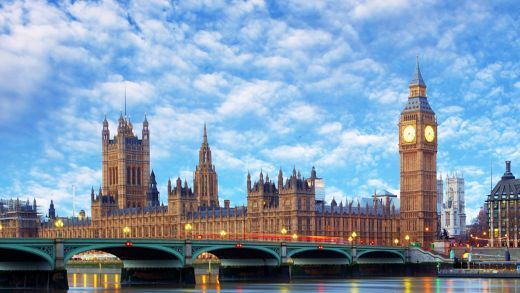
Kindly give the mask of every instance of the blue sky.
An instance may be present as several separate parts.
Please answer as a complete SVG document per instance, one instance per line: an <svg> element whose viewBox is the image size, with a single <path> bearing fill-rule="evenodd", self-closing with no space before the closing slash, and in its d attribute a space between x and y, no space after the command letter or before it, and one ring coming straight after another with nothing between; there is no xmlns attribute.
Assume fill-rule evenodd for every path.
<svg viewBox="0 0 520 293"><path fill-rule="evenodd" d="M397 121L407 99L408 83L419 54L431 106L437 114L439 126L438 171L463 173L466 183L466 200L468 219L474 217L489 190L490 164L494 164L494 183L503 171L503 160L511 159L514 173L520 174L519 96L520 92L520 32L519 4L514 1L413 1L404 0L334 1L157 1L76 1L72 3L29 1L3 1L0 5L0 132L2 139L0 197L36 197L45 214L50 199L54 199L59 215L72 214L72 185L77 186L76 207L90 211L89 189L101 185L101 123L106 113L113 135L119 113L124 106L124 90L126 86L129 114L139 135L144 114L148 114L151 136L151 164L156 173L163 202L168 177L181 176L191 182L201 140L203 123L207 121L209 140L219 177L220 199L230 199L233 204L245 204L245 177L249 169L255 178L261 169L273 175L280 166L287 174L295 165L307 177L313 165L326 182L328 200L367 196L378 188L399 192L399 158L397 144Z"/></svg>

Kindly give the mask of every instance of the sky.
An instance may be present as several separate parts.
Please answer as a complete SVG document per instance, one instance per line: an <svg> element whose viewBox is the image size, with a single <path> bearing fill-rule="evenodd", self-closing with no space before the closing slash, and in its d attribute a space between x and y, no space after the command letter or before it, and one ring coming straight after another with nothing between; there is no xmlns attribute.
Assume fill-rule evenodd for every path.
<svg viewBox="0 0 520 293"><path fill-rule="evenodd" d="M90 188L98 189L101 183L101 129L106 114L112 135L116 133L117 119L123 108L126 87L127 112L139 137L145 112L150 125L151 164L158 181L161 201L166 202L167 179L179 176L191 183L201 141L204 121L208 126L208 137L218 175L220 200L229 199L232 205L246 204L246 175L249 170L255 180L261 170L274 178L280 167L287 175L295 166L307 178L313 165L326 184L326 199L340 201L369 196L376 190L388 190L399 195L398 119L407 99L409 82L418 56L430 103L438 119L438 171L443 177L456 172L465 178L466 212L469 220L475 216L489 193L492 167L495 184L504 171L504 160L512 160L512 172L520 176L520 59L520 3L513 1L422 1L401 0L332 1L142 1L1 1L0 6L0 119L1 155L0 198L36 198L44 216L52 198L59 215L71 215L73 208L72 185L76 188L75 208L90 211Z"/></svg>

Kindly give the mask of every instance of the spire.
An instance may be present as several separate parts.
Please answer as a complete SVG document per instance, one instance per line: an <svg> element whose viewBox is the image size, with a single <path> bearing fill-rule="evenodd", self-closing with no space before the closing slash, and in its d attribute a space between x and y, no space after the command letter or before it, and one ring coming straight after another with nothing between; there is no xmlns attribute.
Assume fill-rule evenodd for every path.
<svg viewBox="0 0 520 293"><path fill-rule="evenodd" d="M208 144L207 138L206 123L204 122L203 137L203 144L207 144L206 145Z"/></svg>
<svg viewBox="0 0 520 293"><path fill-rule="evenodd" d="M409 85L411 86L414 85L418 85L426 87L426 85L422 77L421 70L420 72L419 59L417 55L416 57L416 65L415 70Z"/></svg>

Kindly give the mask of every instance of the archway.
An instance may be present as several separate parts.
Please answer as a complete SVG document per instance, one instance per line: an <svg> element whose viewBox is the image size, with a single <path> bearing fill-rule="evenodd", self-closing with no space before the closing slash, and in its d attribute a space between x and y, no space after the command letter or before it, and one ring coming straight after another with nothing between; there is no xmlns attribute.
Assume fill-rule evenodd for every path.
<svg viewBox="0 0 520 293"><path fill-rule="evenodd" d="M357 262L360 264L384 264L388 263L395 264L401 264L405 263L405 259L403 255L397 251L387 250L383 250L379 251L373 250L372 251L368 251L362 252L358 255Z"/></svg>

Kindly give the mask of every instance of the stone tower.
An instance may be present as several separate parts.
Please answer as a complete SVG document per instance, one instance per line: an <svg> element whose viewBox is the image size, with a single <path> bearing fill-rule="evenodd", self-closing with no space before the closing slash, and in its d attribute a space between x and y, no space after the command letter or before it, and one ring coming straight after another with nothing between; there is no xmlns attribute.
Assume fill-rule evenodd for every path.
<svg viewBox="0 0 520 293"><path fill-rule="evenodd" d="M102 194L114 197L118 208L137 207L144 207L146 202L150 172L150 145L148 123L146 114L143 122L142 135L142 139L139 139L133 132L133 126L129 118L120 114L117 133L111 140L107 119L103 120L102 141Z"/></svg>
<svg viewBox="0 0 520 293"><path fill-rule="evenodd" d="M426 94L426 85L421 75L418 59L415 70L409 86L409 96L408 101L400 116L399 125L400 180L401 206L400 210L401 222L401 238L409 236L411 242L418 242L425 246L429 245L436 237L437 226L436 183L437 125L436 117L428 102Z"/></svg>
<svg viewBox="0 0 520 293"><path fill-rule="evenodd" d="M206 128L206 124L204 124L203 135L203 141L199 151L199 161L194 176L194 193L200 207L214 207L219 206L218 195L218 182L215 167L212 163L211 150L208 143Z"/></svg>

